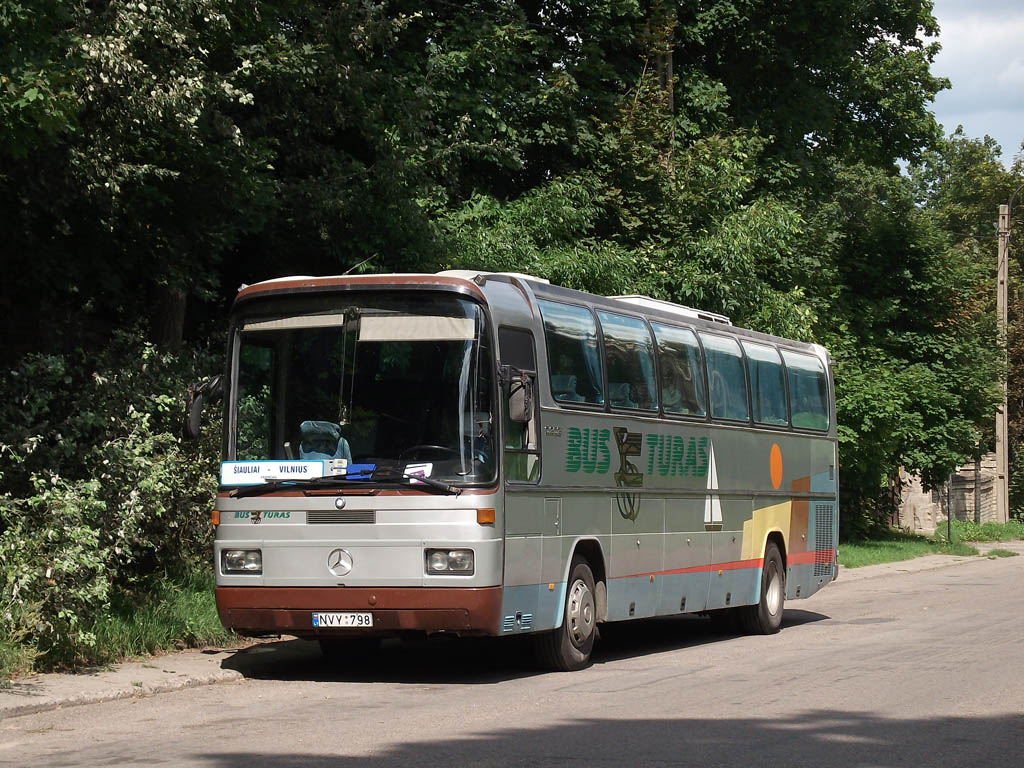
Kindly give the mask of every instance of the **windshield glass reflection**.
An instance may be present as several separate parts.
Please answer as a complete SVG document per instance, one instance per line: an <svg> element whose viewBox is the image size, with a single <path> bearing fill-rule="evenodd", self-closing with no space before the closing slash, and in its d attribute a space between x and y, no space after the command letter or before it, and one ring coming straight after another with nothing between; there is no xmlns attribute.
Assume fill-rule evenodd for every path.
<svg viewBox="0 0 1024 768"><path fill-rule="evenodd" d="M235 405L235 458L240 461L293 460L325 461L325 473L369 480L371 471L389 468L458 483L479 483L493 480L491 349L482 310L467 299L440 295L362 295L345 306L322 311L249 317L241 323Z"/></svg>

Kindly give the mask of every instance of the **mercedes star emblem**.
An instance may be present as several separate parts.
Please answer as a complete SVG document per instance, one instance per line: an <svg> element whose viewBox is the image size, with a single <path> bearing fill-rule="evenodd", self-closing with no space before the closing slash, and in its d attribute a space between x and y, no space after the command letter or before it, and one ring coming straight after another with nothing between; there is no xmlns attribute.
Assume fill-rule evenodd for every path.
<svg viewBox="0 0 1024 768"><path fill-rule="evenodd" d="M352 570L353 564L353 558L351 554L347 549L339 548L331 551L328 556L327 561L327 567L332 574L339 577L347 575Z"/></svg>

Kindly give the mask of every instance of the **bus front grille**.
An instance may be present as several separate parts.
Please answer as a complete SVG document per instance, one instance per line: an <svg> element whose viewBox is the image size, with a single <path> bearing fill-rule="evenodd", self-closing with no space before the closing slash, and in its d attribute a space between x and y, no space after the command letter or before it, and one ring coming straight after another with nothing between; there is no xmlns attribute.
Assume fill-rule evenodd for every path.
<svg viewBox="0 0 1024 768"><path fill-rule="evenodd" d="M306 524L375 524L375 510L311 510L306 512Z"/></svg>

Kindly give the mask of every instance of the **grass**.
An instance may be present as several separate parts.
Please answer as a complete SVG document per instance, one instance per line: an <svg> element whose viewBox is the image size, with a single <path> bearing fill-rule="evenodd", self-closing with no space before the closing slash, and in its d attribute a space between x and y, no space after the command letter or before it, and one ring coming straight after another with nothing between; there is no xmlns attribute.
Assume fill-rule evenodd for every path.
<svg viewBox="0 0 1024 768"><path fill-rule="evenodd" d="M139 602L123 598L114 603L111 612L100 619L92 630L96 636L96 657L90 661L106 662L178 648L230 643L237 638L221 625L215 606L212 577L198 575L180 582L164 581L143 593Z"/></svg>
<svg viewBox="0 0 1024 768"><path fill-rule="evenodd" d="M32 671L35 660L38 655L33 647L8 637L0 637L0 690L11 687L8 678L24 675Z"/></svg>
<svg viewBox="0 0 1024 768"><path fill-rule="evenodd" d="M977 549L954 539L952 544L934 539L893 530L887 530L869 539L853 542L842 542L839 548L839 561L841 565L851 568L905 560L925 555L936 554L971 556L979 554Z"/></svg>
<svg viewBox="0 0 1024 768"><path fill-rule="evenodd" d="M222 627L216 610L212 576L195 575L189 578L176 580L163 579L131 595L123 594L113 601L110 610L100 617L91 628L97 641L87 654L74 659L51 658L50 654L40 655L29 641L5 636L0 631L0 679L7 679L38 671L111 663L128 658L148 655L179 648L230 644L237 641L237 636Z"/></svg>
<svg viewBox="0 0 1024 768"><path fill-rule="evenodd" d="M999 542L1024 539L1024 520L1018 519L1013 519L1006 523L999 523L989 522L980 524L972 522L960 521L953 521L953 540L976 542ZM943 523L936 532L938 536L945 537L946 528Z"/></svg>
<svg viewBox="0 0 1024 768"><path fill-rule="evenodd" d="M980 542L999 542L1024 539L1024 520L1014 519L1005 524L958 521L952 521L952 542L947 541L947 526L943 523L937 528L933 537L926 537L891 529L883 531L863 540L840 543L839 563L851 568L910 559L924 555L939 554L970 556L978 554L978 550L969 544ZM1006 550L994 549L986 554L1001 557L1009 557L1017 554Z"/></svg>
<svg viewBox="0 0 1024 768"><path fill-rule="evenodd" d="M990 558L1000 557L1001 558L1018 556L1018 553L1003 549L997 548L985 552L986 556Z"/></svg>

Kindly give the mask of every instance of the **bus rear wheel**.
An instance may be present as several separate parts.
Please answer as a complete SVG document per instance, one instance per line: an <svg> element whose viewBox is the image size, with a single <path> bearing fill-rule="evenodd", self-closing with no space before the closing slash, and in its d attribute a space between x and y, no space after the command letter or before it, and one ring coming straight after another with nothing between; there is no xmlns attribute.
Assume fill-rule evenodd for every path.
<svg viewBox="0 0 1024 768"><path fill-rule="evenodd" d="M760 598L757 604L738 608L736 617L741 629L748 634L760 634L764 635L777 633L781 627L786 589L785 584L785 570L779 548L773 541L769 541L766 547L761 579Z"/></svg>
<svg viewBox="0 0 1024 768"><path fill-rule="evenodd" d="M592 571L585 559L576 556L572 562L564 606L562 626L537 636L535 646L539 660L547 667L560 671L573 671L589 666L592 651L596 638L596 622L595 585Z"/></svg>

